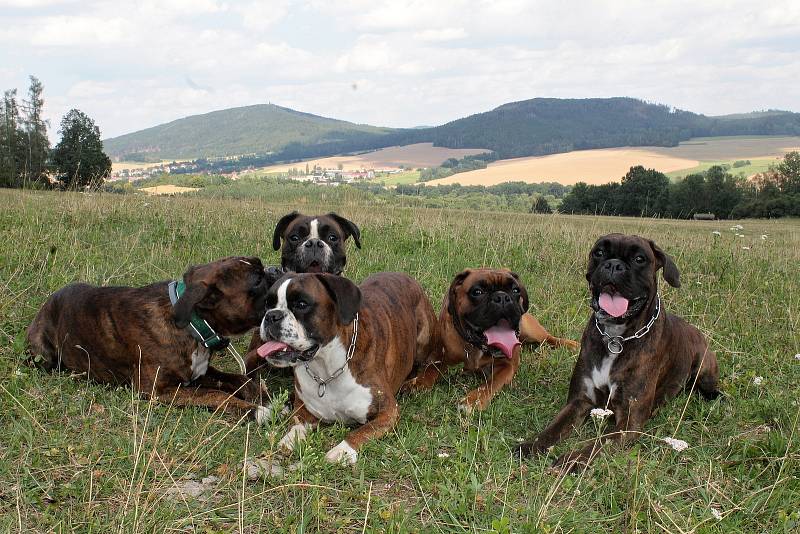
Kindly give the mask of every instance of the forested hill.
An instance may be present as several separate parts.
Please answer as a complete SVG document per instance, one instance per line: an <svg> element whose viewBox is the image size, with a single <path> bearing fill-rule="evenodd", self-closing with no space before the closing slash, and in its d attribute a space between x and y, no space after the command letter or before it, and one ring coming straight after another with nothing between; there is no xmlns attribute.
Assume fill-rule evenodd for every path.
<svg viewBox="0 0 800 534"><path fill-rule="evenodd" d="M800 114L782 111L773 111L711 117L630 98L571 99L539 98L505 104L490 111L473 115L435 127L407 129L393 129L354 124L300 112L274 105L260 105L229 109L190 117L105 141L105 149L113 158L158 160L163 159L185 159L255 153L268 156L265 160L280 161L361 151L389 146L425 142L452 148L484 148L494 151L501 158L541 155L584 149L626 146L673 146L692 137L744 135L800 135Z"/></svg>
<svg viewBox="0 0 800 534"><path fill-rule="evenodd" d="M438 145L454 148L467 147L483 147L493 150L502 158L506 158L567 152L574 150L626 146L673 146L692 137L744 135L800 135L800 114L779 111L710 117L630 98L569 99L537 98L503 105L488 112L476 114L418 133Z"/></svg>
<svg viewBox="0 0 800 534"><path fill-rule="evenodd" d="M364 149L378 145L383 146L378 139L395 130L364 125L360 125L301 112L271 104L262 104L227 109L184 118L136 132L105 140L104 147L109 156L115 159L158 161L164 159L188 159L245 154L264 154L296 150L314 146L327 155L354 146Z"/></svg>

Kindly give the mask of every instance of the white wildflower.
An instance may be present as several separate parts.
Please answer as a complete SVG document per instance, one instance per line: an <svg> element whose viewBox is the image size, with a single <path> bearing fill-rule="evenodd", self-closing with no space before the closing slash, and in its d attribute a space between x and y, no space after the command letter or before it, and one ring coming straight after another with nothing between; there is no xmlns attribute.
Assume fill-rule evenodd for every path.
<svg viewBox="0 0 800 534"><path fill-rule="evenodd" d="M740 238L744 238L745 236L746 235L742 234L737 233L736 236Z"/></svg>
<svg viewBox="0 0 800 534"><path fill-rule="evenodd" d="M663 438L663 441L670 445L673 449L679 452L684 450L689 447L686 441L669 437L665 437L667 438Z"/></svg>
<svg viewBox="0 0 800 534"><path fill-rule="evenodd" d="M798 353L794 355L795 360L799 360L800 362L800 353Z"/></svg>
<svg viewBox="0 0 800 534"><path fill-rule="evenodd" d="M436 456L439 458L448 458L450 457L449 453L445 452L441 452Z"/></svg>
<svg viewBox="0 0 800 534"><path fill-rule="evenodd" d="M753 383L754 385L759 386L763 383L763 379L764 380L762 376L756 376L755 378L754 376Z"/></svg>
<svg viewBox="0 0 800 534"><path fill-rule="evenodd" d="M711 515L718 521L722 519L722 513L716 508L711 507L710 510Z"/></svg>
<svg viewBox="0 0 800 534"><path fill-rule="evenodd" d="M716 231L712 231L712 234L716 236L721 236L721 233L722 232L714 230Z"/></svg>
<svg viewBox="0 0 800 534"><path fill-rule="evenodd" d="M761 234L761 239L764 240L765 240L769 237L768 236L767 234L763 234L762 236Z"/></svg>
<svg viewBox="0 0 800 534"><path fill-rule="evenodd" d="M591 410L590 415L593 419L602 420L612 415L613 415L613 411L608 409L599 408L595 408Z"/></svg>
<svg viewBox="0 0 800 534"><path fill-rule="evenodd" d="M745 250L750 250L750 247L746 246L743 246L742 249Z"/></svg>

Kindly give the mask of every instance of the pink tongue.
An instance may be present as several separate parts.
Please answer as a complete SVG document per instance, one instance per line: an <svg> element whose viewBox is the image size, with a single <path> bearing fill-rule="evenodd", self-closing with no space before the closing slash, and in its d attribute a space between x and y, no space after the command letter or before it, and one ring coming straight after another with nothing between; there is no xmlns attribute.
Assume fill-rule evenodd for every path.
<svg viewBox="0 0 800 534"><path fill-rule="evenodd" d="M506 357L511 358L514 347L521 344L517 337L515 332L502 320L503 324L492 327L484 331L488 346L497 347L503 352Z"/></svg>
<svg viewBox="0 0 800 534"><path fill-rule="evenodd" d="M263 358L267 358L273 354L280 351L288 349L290 347L286 344L281 342L275 341L269 341L257 348L257 354Z"/></svg>
<svg viewBox="0 0 800 534"><path fill-rule="evenodd" d="M613 317L620 317L627 311L629 302L626 298L618 294L613 296L607 293L602 293L599 297L599 303L600 307Z"/></svg>

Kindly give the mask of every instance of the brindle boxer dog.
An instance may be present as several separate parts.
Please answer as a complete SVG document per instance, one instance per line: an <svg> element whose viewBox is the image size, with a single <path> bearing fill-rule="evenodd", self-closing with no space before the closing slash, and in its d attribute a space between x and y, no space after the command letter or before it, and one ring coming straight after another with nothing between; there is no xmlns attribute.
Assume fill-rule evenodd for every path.
<svg viewBox="0 0 800 534"><path fill-rule="evenodd" d="M546 342L553 346L577 346L576 342L551 336L532 315L525 313L529 306L527 291L517 274L506 269L481 269L466 269L455 277L444 299L439 319L444 350L443 359L432 363L418 376L408 382L407 387L413 390L430 389L448 366L463 364L465 370L482 373L487 379L487 383L470 392L459 404L460 409L469 413L473 408L485 409L495 394L505 385L511 382L520 364L521 341L541 343Z"/></svg>
<svg viewBox="0 0 800 534"><path fill-rule="evenodd" d="M266 270L273 283L287 272L341 274L347 262L345 243L348 238L352 236L357 248L361 249L360 231L357 225L351 221L332 212L325 215L307 216L294 211L280 218L273 232L273 250L281 250L281 268L270 267ZM248 376L252 376L262 370L265 364L263 359L258 357L254 350L262 344L257 330L253 335L245 358L246 372Z"/></svg>
<svg viewBox="0 0 800 534"><path fill-rule="evenodd" d="M415 366L421 367L439 356L441 348L437 321L431 305L419 284L407 275L398 273L381 273L370 276L359 287L344 277L327 274L299 274L289 273L269 289L267 310L259 332L265 342L257 352L275 367L292 367L294 372L296 422L279 444L291 451L312 426L322 422L341 422L360 425L327 453L326 460L333 462L355 463L359 450L366 441L380 437L393 427L399 416L396 394Z"/></svg>
<svg viewBox="0 0 800 534"><path fill-rule="evenodd" d="M657 286L657 271L663 269L663 278L673 287L680 287L679 272L672 259L652 241L634 235L610 234L600 238L591 249L586 277L591 292L593 313L583 334L580 353L571 378L567 403L551 423L531 442L521 444L516 451L518 455L540 454L565 437L586 418L592 408L607 408L613 412L614 429L606 438L624 445L636 440L656 408L683 390L696 390L709 400L718 397L718 367L716 357L699 330L681 318L663 310ZM602 446L593 443L577 451L564 454L555 461L555 466L567 471L585 467Z"/></svg>
<svg viewBox="0 0 800 534"><path fill-rule="evenodd" d="M261 392L259 386L244 376L220 371L210 366L211 352L192 337L188 328L193 313L206 321L221 336L241 335L258 325L264 313L267 288L261 259L254 257L229 257L212 263L190 267L183 277L185 290L173 307L166 281L143 287L98 287L85 284L71 284L54 293L43 306L27 331L29 350L36 365L48 370L64 369L84 373L97 382L113 384L129 384L143 396L154 395L161 401L181 406L201 406L242 415L249 413L259 422L266 421L269 410L256 404Z"/></svg>

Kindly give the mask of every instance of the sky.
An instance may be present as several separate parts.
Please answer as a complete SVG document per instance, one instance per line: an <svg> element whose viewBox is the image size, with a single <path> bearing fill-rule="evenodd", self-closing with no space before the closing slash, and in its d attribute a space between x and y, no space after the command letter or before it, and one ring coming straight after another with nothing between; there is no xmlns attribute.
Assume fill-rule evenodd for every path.
<svg viewBox="0 0 800 534"><path fill-rule="evenodd" d="M269 102L314 114L381 126L406 127L441 124L509 102L537 97L575 98L629 96L709 115L776 109L800 111L800 1L672 0L571 2L567 1L352 0L334 1L306 0L235 1L231 0L0 0L0 90L16 88L23 97L31 74L44 82L45 111L55 140L60 120L71 107L81 109L96 121L104 137L112 137L187 116L225 108Z"/></svg>

